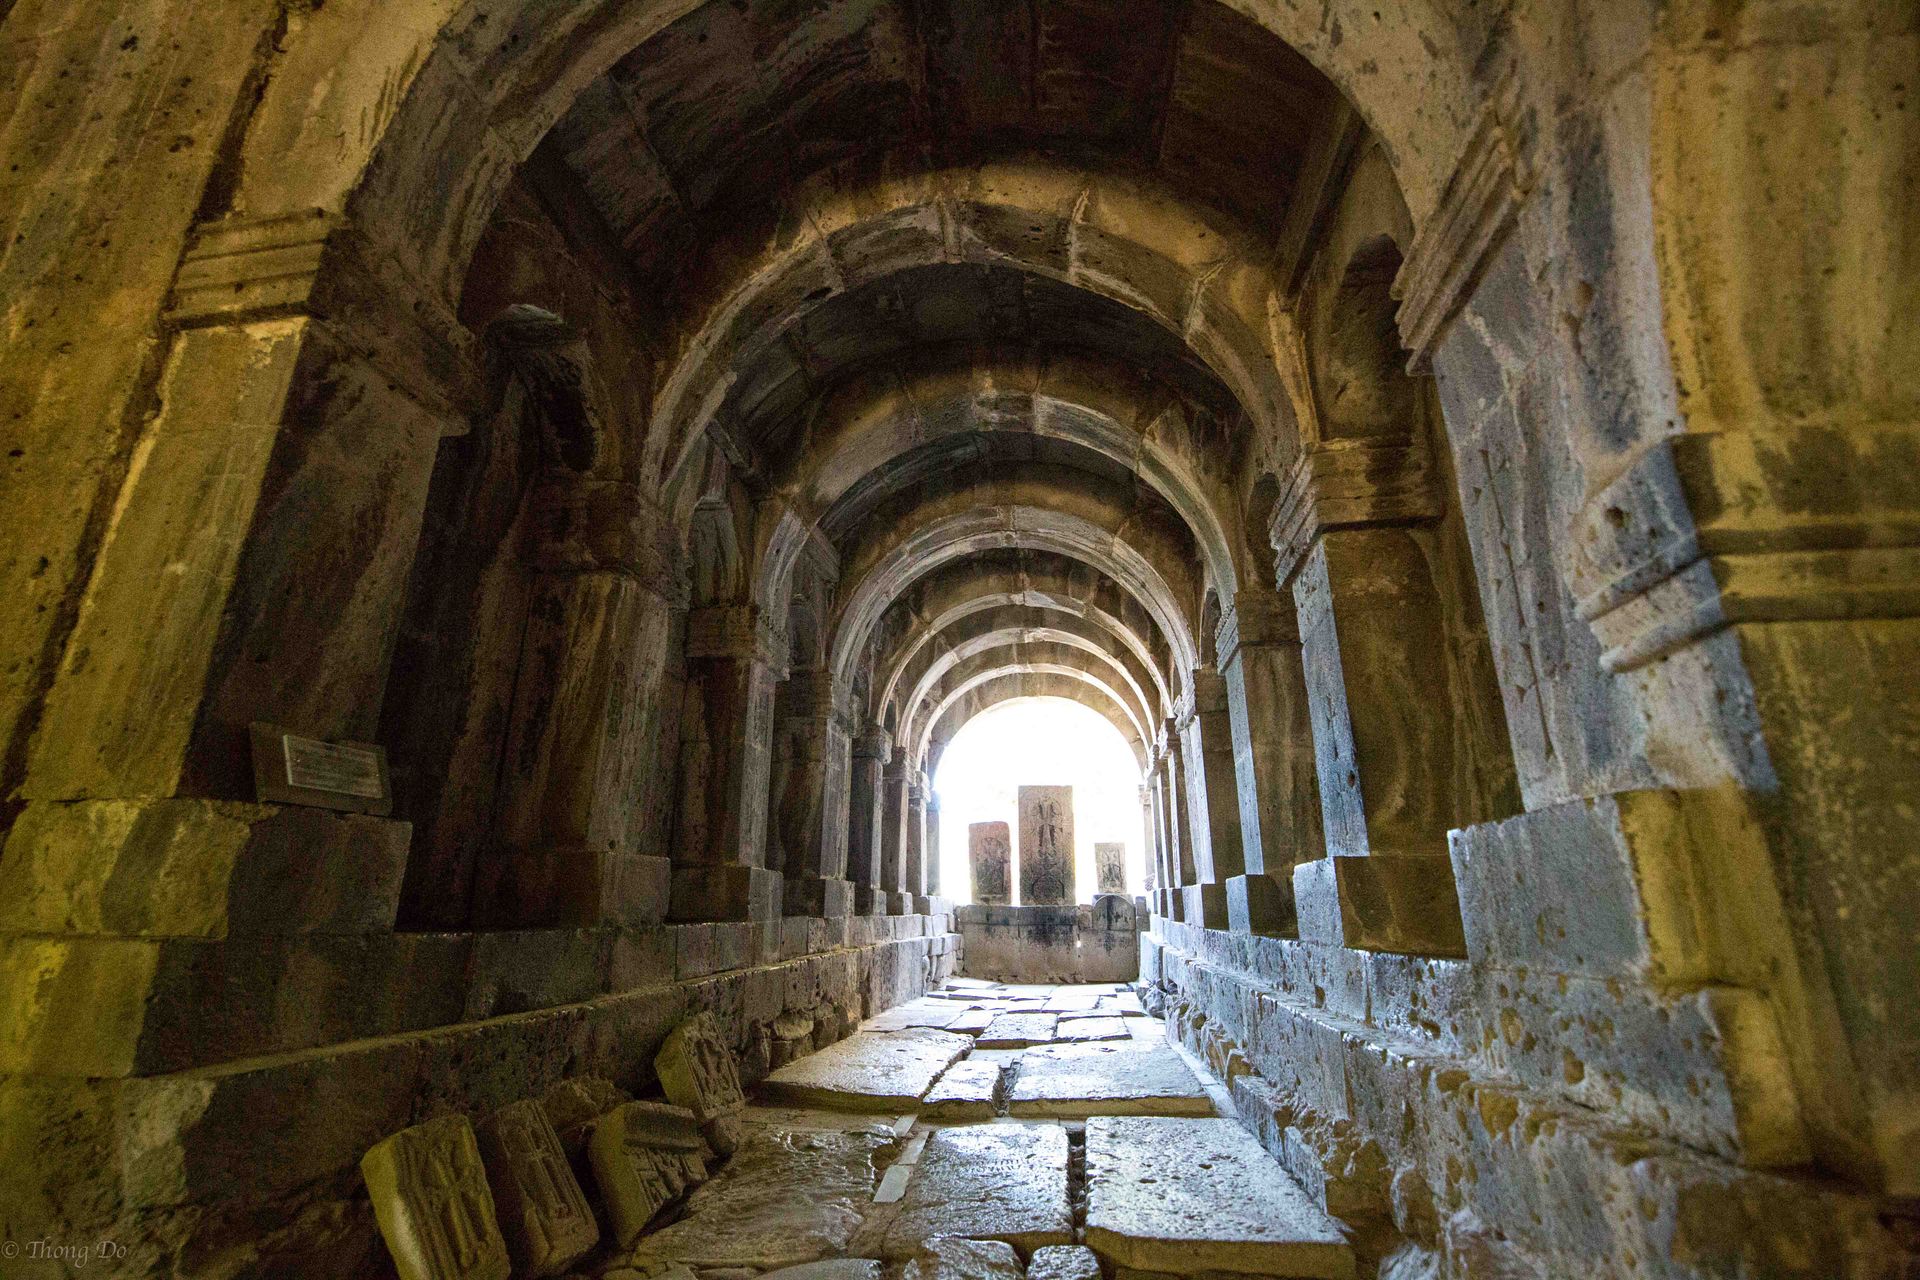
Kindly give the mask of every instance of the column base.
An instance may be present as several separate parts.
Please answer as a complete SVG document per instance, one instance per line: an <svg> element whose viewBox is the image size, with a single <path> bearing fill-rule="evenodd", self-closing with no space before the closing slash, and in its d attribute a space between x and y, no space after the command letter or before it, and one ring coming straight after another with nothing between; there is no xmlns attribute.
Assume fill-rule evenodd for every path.
<svg viewBox="0 0 1920 1280"><path fill-rule="evenodd" d="M890 892L885 895L886 901L886 914L893 915L906 915L913 914L913 896L903 892Z"/></svg>
<svg viewBox="0 0 1920 1280"><path fill-rule="evenodd" d="M787 917L839 917L852 914L856 890L852 882L844 879L817 877L788 878L784 884L783 909Z"/></svg>
<svg viewBox="0 0 1920 1280"><path fill-rule="evenodd" d="M853 913L859 915L873 916L889 914L889 892L869 885L854 885Z"/></svg>
<svg viewBox="0 0 1920 1280"><path fill-rule="evenodd" d="M1442 857L1377 855L1360 857L1337 856L1297 866L1292 877L1300 939L1368 951L1464 958L1466 953L1461 913L1450 859Z"/></svg>
<svg viewBox="0 0 1920 1280"><path fill-rule="evenodd" d="M709 922L760 921L780 917L783 894L783 876L764 868L729 864L682 866L672 872L670 920L678 922Z"/></svg>
<svg viewBox="0 0 1920 1280"><path fill-rule="evenodd" d="M1255 873L1231 878L1226 882L1229 927L1235 931L1265 936L1298 937L1291 877L1283 881L1266 874Z"/></svg>
<svg viewBox="0 0 1920 1280"><path fill-rule="evenodd" d="M951 900L935 895L913 895L913 911L918 914L929 915L951 915L953 910Z"/></svg>

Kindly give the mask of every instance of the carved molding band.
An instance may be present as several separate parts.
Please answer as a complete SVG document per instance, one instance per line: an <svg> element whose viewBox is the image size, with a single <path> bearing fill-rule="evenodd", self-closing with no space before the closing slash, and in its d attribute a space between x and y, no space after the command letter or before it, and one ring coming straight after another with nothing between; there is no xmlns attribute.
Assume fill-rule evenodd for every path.
<svg viewBox="0 0 1920 1280"><path fill-rule="evenodd" d="M1391 290L1401 304L1397 317L1404 347L1410 353L1409 372L1427 369L1439 334L1468 298L1483 269L1515 223L1534 181L1517 140L1518 96L1515 81L1508 75L1498 84L1481 109L1475 128L1434 211L1418 232Z"/></svg>
<svg viewBox="0 0 1920 1280"><path fill-rule="evenodd" d="M686 588L664 515L635 486L624 482L560 474L543 483L529 504L526 549L528 561L543 572L562 573L611 572L631 577L660 596L683 606Z"/></svg>
<svg viewBox="0 0 1920 1280"><path fill-rule="evenodd" d="M762 610L753 605L725 605L696 609L688 613L686 654L690 659L713 658L759 661L770 666L783 661L782 638Z"/></svg>
<svg viewBox="0 0 1920 1280"><path fill-rule="evenodd" d="M1240 591L1223 613L1216 632L1216 664L1222 671L1231 665L1243 647L1266 647L1299 644L1298 613L1293 601L1271 590L1255 588Z"/></svg>
<svg viewBox="0 0 1920 1280"><path fill-rule="evenodd" d="M1580 615L1591 623L1604 648L1603 665L1613 672L1630 671L1736 623L1920 616L1920 496L1906 480L1920 464L1920 427L1852 429L1808 427L1785 432L1688 434L1654 444L1587 505L1579 527L1580 553L1574 581Z"/></svg>

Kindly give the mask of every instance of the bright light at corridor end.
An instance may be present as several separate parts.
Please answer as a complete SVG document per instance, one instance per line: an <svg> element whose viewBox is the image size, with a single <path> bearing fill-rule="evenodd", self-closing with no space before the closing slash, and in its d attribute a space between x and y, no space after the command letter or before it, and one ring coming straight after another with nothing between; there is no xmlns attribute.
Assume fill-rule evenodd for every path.
<svg viewBox="0 0 1920 1280"><path fill-rule="evenodd" d="M963 905L973 900L968 854L968 826L977 822L1006 821L1018 847L1017 789L1024 785L1066 785L1074 788L1075 848L1075 902L1090 902L1094 894L1094 843L1125 843L1129 894L1144 894L1145 847L1138 761L1118 731L1103 716L1075 702L1055 697L1007 701L973 718L956 735L942 757L933 782L940 801L941 895Z"/></svg>

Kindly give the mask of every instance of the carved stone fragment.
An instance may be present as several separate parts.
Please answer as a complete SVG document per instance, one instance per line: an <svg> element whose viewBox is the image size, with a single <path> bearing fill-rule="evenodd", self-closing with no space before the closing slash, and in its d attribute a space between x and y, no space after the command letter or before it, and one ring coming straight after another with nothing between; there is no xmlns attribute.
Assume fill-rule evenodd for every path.
<svg viewBox="0 0 1920 1280"><path fill-rule="evenodd" d="M655 1057L655 1068L667 1096L674 1104L694 1113L714 1150L723 1156L730 1155L738 1143L737 1113L746 1106L736 1059L720 1034L719 1026L711 1014L703 1011L679 1025L668 1037Z"/></svg>
<svg viewBox="0 0 1920 1280"><path fill-rule="evenodd" d="M496 1220L492 1197L471 1124L463 1116L446 1116L398 1132L369 1149L361 1163L377 1222L402 1280L508 1280L511 1262Z"/></svg>
<svg viewBox="0 0 1920 1280"><path fill-rule="evenodd" d="M1004 822L983 822L969 825L969 854L973 880L972 887L974 903L984 905L1008 905L1012 902L1011 842L1009 825Z"/></svg>
<svg viewBox="0 0 1920 1280"><path fill-rule="evenodd" d="M692 1112L656 1103L634 1102L618 1107L595 1123L588 1153L620 1245L629 1247L663 1208L706 1179L705 1145Z"/></svg>
<svg viewBox="0 0 1920 1280"><path fill-rule="evenodd" d="M542 1103L529 1099L513 1103L481 1122L476 1129L479 1148L493 1194L500 1227L517 1271L533 1277L558 1275L590 1251L599 1239L600 1230Z"/></svg>
<svg viewBox="0 0 1920 1280"><path fill-rule="evenodd" d="M1020 831L1019 856L1022 904L1027 905L1070 905L1074 897L1074 824L1072 787L1064 786L1021 786L1018 791Z"/></svg>

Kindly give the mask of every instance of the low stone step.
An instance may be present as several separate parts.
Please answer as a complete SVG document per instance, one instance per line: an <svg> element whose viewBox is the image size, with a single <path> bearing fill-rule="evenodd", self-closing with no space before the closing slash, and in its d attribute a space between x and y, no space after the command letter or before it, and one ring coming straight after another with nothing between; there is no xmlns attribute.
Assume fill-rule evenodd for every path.
<svg viewBox="0 0 1920 1280"><path fill-rule="evenodd" d="M1086 1121L1087 1244L1118 1267L1183 1276L1213 1272L1307 1280L1352 1280L1356 1261L1341 1226L1314 1204L1249 1132L1231 1120L1102 1116Z"/></svg>

